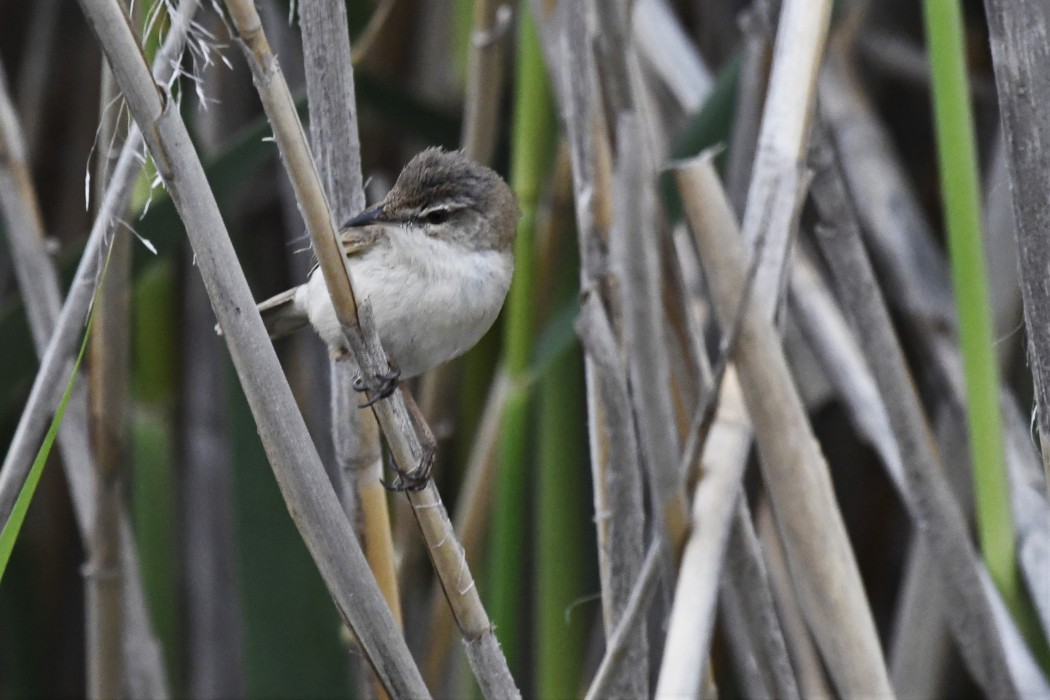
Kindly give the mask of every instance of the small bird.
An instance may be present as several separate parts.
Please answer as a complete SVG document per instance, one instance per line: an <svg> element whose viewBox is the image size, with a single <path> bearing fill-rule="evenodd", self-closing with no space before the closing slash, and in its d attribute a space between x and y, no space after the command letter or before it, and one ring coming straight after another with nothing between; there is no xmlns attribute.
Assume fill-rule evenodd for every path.
<svg viewBox="0 0 1050 700"><path fill-rule="evenodd" d="M355 295L369 301L379 337L396 370L390 379L415 377L456 357L472 347L493 324L506 298L513 272L513 248L520 211L514 194L498 173L469 159L462 152L428 148L413 158L403 169L394 186L380 203L345 222L338 234L349 263ZM311 325L327 344L333 359L347 356L348 350L320 269L315 262L306 282L257 305L272 339Z"/></svg>

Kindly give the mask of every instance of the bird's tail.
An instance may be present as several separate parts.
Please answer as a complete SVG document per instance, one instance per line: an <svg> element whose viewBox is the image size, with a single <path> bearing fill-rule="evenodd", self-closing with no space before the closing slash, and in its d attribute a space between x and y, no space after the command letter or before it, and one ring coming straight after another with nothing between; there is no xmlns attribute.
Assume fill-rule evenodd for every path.
<svg viewBox="0 0 1050 700"><path fill-rule="evenodd" d="M309 321L306 312L296 307L293 301L298 288L292 288L258 304L258 308L271 339L277 339L288 335L308 325Z"/></svg>

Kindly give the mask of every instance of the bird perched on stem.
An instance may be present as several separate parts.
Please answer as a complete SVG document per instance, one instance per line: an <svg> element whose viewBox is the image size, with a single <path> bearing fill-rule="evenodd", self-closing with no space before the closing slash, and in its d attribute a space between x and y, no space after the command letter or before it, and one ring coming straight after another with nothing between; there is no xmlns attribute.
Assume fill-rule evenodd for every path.
<svg viewBox="0 0 1050 700"><path fill-rule="evenodd" d="M380 203L345 222L338 234L348 261L355 296L369 302L383 348L395 365L393 379L414 377L459 355L471 348L494 323L509 290L513 269L513 246L520 213L516 198L504 180L492 170L473 161L460 152L430 148L415 156L402 170L393 188ZM348 349L321 272L315 263L306 282L257 305L271 338L281 337L309 325L323 338L334 358L346 357Z"/></svg>

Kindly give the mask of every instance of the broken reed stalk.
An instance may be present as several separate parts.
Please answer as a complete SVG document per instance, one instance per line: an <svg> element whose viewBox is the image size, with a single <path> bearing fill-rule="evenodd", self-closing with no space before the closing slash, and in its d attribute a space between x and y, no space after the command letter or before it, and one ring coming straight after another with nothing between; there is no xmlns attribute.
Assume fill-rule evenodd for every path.
<svg viewBox="0 0 1050 700"><path fill-rule="evenodd" d="M358 307L351 285L347 261L337 241L335 226L292 99L285 80L267 42L254 3L249 0L228 0L227 6L299 202L322 273L346 339L363 376L377 377L391 370L366 307ZM519 694L501 651L441 499L431 480L419 491L405 491L425 539L429 553L463 636L472 668L485 697L509 697ZM397 465L408 473L423 461L423 448L398 387L392 396L372 406ZM383 679L389 693L399 694Z"/></svg>
<svg viewBox="0 0 1050 700"><path fill-rule="evenodd" d="M276 477L290 511L345 622L350 625L384 686L394 695L427 696L427 691L374 581L321 464L258 313L202 167L180 115L170 98L155 85L142 59L142 51L130 29L129 18L121 5L113 0L82 0L81 6L110 63L133 116L140 125L157 168L182 218L203 278Z"/></svg>
<svg viewBox="0 0 1050 700"><path fill-rule="evenodd" d="M1050 48L1046 39L1050 32L1050 14L1045 3L1031 0L985 0L1002 127L1006 142L1017 235L1020 284L1024 302L1025 326L1028 339L1028 360L1034 380L1037 408L1036 415L1046 482L1050 489L1050 293L1045 284L1046 271L1050 265L1050 243L1045 235L1050 228L1050 209L1046 204L1046 194L1050 187L1050 115L1044 107L1050 100Z"/></svg>
<svg viewBox="0 0 1050 700"><path fill-rule="evenodd" d="M735 358L738 366L743 393L755 428L766 486L771 498L787 553L798 597L833 677L843 694L892 694L875 627L830 481L827 465L813 434L785 359L779 337L760 298L749 301ZM708 154L676 168L679 189L720 318L727 324L742 292L747 272L746 254L738 236L734 216Z"/></svg>
<svg viewBox="0 0 1050 700"><path fill-rule="evenodd" d="M722 580L721 572L729 537L733 513L741 496L741 483L751 444L751 426L743 404L735 368L731 366L725 372L714 422L700 454L703 477L696 482L691 509L691 529L683 549L667 631L656 694L660 696L696 696L703 684L716 608L718 590Z"/></svg>
<svg viewBox="0 0 1050 700"><path fill-rule="evenodd" d="M679 570L679 590L688 594L675 598L665 648L690 648L688 663L675 663L671 654L665 655L659 682L661 688L672 688L691 695L699 693L705 677L701 672L708 654L716 598L725 558L726 534L732 521L733 509L705 510L704 527L691 530L686 548L692 561L699 554L711 557L711 566L703 565L698 575L694 566L683 565ZM705 474L726 474L731 478L719 480L706 478L698 485L697 496L711 488L710 501L720 503L723 498L737 504L734 498L750 447L751 431L738 387L734 387L720 404L715 391L708 397L709 406L697 411L689 428L681 474L686 475L686 484L693 484L701 464L696 458L697 449L710 431L710 441L719 445L719 449L705 454L702 464ZM667 38L676 36L683 30L671 16L664 23L665 30L658 41L643 41L641 47L687 112L699 108L699 102L686 99L686 94L701 95L709 91L711 81L692 48L685 42L686 51L678 53L678 59L670 64L658 59L668 49ZM778 646L779 631L769 625L769 620L757 618L758 606L751 605L741 609L741 613L749 616L749 629L764 630L752 643L770 659L783 657L782 643ZM636 3L634 11L636 41L640 21L655 19L667 11L665 6L654 0ZM782 695L791 695L792 680L780 672L772 677L770 687L777 687ZM751 140L757 140L762 91L756 95ZM702 604L692 593L699 589L711 593ZM746 568L761 567L761 562L748 560ZM689 640L680 647L677 640L684 638ZM739 421L731 420L730 415L740 415ZM733 384L737 379L731 375L728 383ZM697 615L694 603L703 614ZM710 512L718 512L713 520ZM686 71L681 66L693 66ZM732 345L728 338L723 342Z"/></svg>
<svg viewBox="0 0 1050 700"><path fill-rule="evenodd" d="M127 437L127 407L130 379L130 331L131 235L126 232L114 232L115 238L108 259L105 282L98 296L90 343L89 382L93 448L98 477L96 495L95 521L88 548L89 556L86 576L88 580L86 638L89 696L95 698L117 697L124 693L123 644L124 573L120 558L120 514L124 488L124 459ZM108 66L103 63L100 96L100 120L94 177L94 202L101 202L110 174L112 149L119 139L118 109L108 109L119 94Z"/></svg>
<svg viewBox="0 0 1050 700"><path fill-rule="evenodd" d="M755 296L767 316L777 307L784 281L802 187L802 170L815 97L817 77L822 61L831 8L831 0L784 0L779 19L769 83L763 108L752 175L746 198L747 206L741 222L741 230L746 246L753 249L761 236L763 244L758 263Z"/></svg>
<svg viewBox="0 0 1050 700"><path fill-rule="evenodd" d="M663 233L656 224L656 177L642 139L642 121L632 113L620 112L616 131L618 144L613 183L614 212L609 245L609 262L615 276L623 312L622 351L626 361L635 418L661 531L660 536L669 538L669 550L677 562L686 537L689 515L679 467L679 442L671 396L671 371L668 353L667 322L661 291L660 237Z"/></svg>
<svg viewBox="0 0 1050 700"><path fill-rule="evenodd" d="M657 520L657 536L669 539L667 567L677 563L688 527L689 513L679 468L679 430L686 430L687 411L674 409L696 404L695 360L685 322L675 300L665 304L666 298L681 299L674 267L663 256L672 246L657 218L655 195L655 163L667 153L665 132L657 123L651 85L645 79L631 35L630 2L609 6L590 0L569 14L564 34L569 40L560 52L571 56L576 46L591 46L595 55L575 59L594 76L588 87L593 98L584 107L593 145L595 184L604 188L596 213L607 218L588 240L581 234L582 288L594 285L607 309L616 347L629 388L626 415L637 435L638 455L631 457L645 468L650 506ZM562 107L567 107L579 75L575 70L563 77ZM634 561L623 576L627 592L638 587L640 580L630 581ZM620 497L626 506L633 496ZM589 336L596 342L601 334Z"/></svg>
<svg viewBox="0 0 1050 700"><path fill-rule="evenodd" d="M345 221L365 207L351 49L346 18L346 4L340 0L301 0L299 9L310 120L311 149L324 184L324 190L336 221ZM355 493L358 519L349 507L346 514L359 526L365 556L395 620L402 628L402 616L387 495L382 485L383 463L379 429L373 413L359 408L359 396L350 388L353 377L351 363L332 361L331 366L331 426L336 469L331 472L343 478L338 487L348 505L351 491Z"/></svg>
<svg viewBox="0 0 1050 700"><path fill-rule="evenodd" d="M757 362L742 346L737 358L753 365L739 367L750 414L755 422L766 482L772 497L801 601L827 662L842 692L891 692L874 626L831 488L824 459L816 445L786 370ZM807 3L788 0L782 6L770 80L743 225L744 241L753 245L762 236L755 298L745 332L767 342L768 320L777 304L801 198L803 157L811 118L816 84L830 13L829 2ZM725 318L740 282L729 283L716 276L730 274L725 267L744 268L743 255L724 246L740 246L731 233L737 228L721 187L708 162L701 161L687 170L695 172L695 182L686 169L679 169L680 187L689 203L687 207L696 235L703 233L729 239L714 247L698 238L702 261L722 298L716 303ZM767 382L783 383L786 417L798 424L792 433L810 438L781 444L766 431L784 428L773 416L758 417L772 405L755 406L757 387ZM718 207L715 232L698 231L697 185L707 186L708 205ZM834 601L853 614L830 616L839 624L829 623L825 605L832 592L844 596ZM789 462L802 472L809 486L791 495L798 486L798 477L780 472ZM823 537L837 553L832 566L817 545ZM770 341L768 350L783 361L779 344ZM815 510L801 508L803 493ZM789 454L774 456L777 446L787 448Z"/></svg>
<svg viewBox="0 0 1050 700"><path fill-rule="evenodd" d="M598 89L596 70L591 52L583 3L559 3L557 10L549 10L537 2L532 4L547 55L554 91L558 96L569 141L581 263L580 282L583 299L576 329L583 345L591 464L604 630L607 640L613 634L639 574L644 547L644 517L638 448L627 383L613 321L619 314L607 297L606 253L612 212L611 155ZM648 643L645 628L634 628L629 636L623 664L617 668L610 686L610 695L640 697L648 694Z"/></svg>
<svg viewBox="0 0 1050 700"><path fill-rule="evenodd" d="M692 522L679 567L674 598L667 629L658 687L672 694L697 695L702 689L706 679L704 662L709 655L719 590L742 585L739 595L755 599L733 610L746 629L736 630L740 642L749 645L747 650L734 647L734 651L761 651L770 662L767 668L769 684L757 676L753 682L764 686L761 693L793 698L798 695L791 673L782 674L783 640L774 616L763 612L760 601L771 598L758 573L765 569L757 548L745 548L730 556L729 542L731 535L748 544L756 539L740 486L751 446L752 432L735 368L730 365L757 271L754 257L743 291L730 325L722 331L721 354L711 385L693 419L679 471L694 488ZM680 261L691 264L691 252ZM738 658L738 662L747 664L746 656ZM723 597L723 607L730 605Z"/></svg>
<svg viewBox="0 0 1050 700"><path fill-rule="evenodd" d="M657 209L656 164L667 156L666 129L658 121L652 82L645 75L631 35L630 3L623 3L620 12L596 4L591 12L597 13L594 42L602 59L600 75L604 77L603 95L608 103L606 119L615 121L616 164L613 186L614 208L609 245L609 265L615 274L623 317L622 339L642 449L650 483L654 512L659 515L662 534L670 539L670 551L677 562L688 530L689 508L679 466L680 434L688 428L688 408L696 404L700 383L696 377L698 363L679 300L683 299L677 267L668 259L674 245Z"/></svg>

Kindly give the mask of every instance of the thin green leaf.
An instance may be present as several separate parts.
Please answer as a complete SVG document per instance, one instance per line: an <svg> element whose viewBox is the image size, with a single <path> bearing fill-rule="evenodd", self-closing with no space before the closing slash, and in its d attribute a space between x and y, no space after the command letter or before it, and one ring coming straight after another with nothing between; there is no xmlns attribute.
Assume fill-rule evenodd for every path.
<svg viewBox="0 0 1050 700"><path fill-rule="evenodd" d="M15 503L10 516L0 532L0 580L2 580L14 546L40 479L42 472L60 428L88 342L96 308L95 302L102 287L109 261L108 255L100 281L92 300L91 310L79 352L61 402L58 407L41 447Z"/></svg>
<svg viewBox="0 0 1050 700"><path fill-rule="evenodd" d="M981 228L980 195L975 134L965 62L965 33L959 0L925 0L924 5L931 70L935 129L949 252L960 326L959 331L966 385L970 446L973 463L977 526L982 553L992 576L1015 616L1023 611L1006 472L1002 420L999 409L999 382Z"/></svg>

